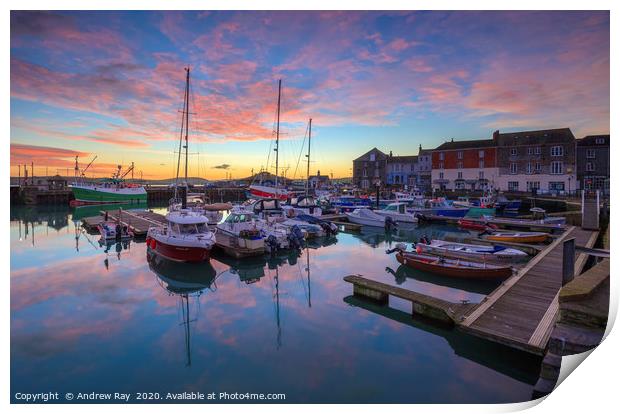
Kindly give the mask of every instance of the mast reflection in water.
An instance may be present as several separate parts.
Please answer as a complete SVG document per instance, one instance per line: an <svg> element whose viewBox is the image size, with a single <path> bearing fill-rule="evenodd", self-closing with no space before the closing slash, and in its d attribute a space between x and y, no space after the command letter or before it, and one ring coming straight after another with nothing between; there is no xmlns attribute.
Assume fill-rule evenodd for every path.
<svg viewBox="0 0 620 414"><path fill-rule="evenodd" d="M216 276L216 272L209 262L195 263L186 263L170 261L148 250L146 255L150 270L155 274L160 285L163 288L170 294L178 297L182 318L181 324L184 329L184 338L186 358L186 366L191 366L191 323L195 322L200 312L200 297L207 289L214 292L217 288L215 282ZM194 303L196 313L194 317L190 317L190 298Z"/></svg>

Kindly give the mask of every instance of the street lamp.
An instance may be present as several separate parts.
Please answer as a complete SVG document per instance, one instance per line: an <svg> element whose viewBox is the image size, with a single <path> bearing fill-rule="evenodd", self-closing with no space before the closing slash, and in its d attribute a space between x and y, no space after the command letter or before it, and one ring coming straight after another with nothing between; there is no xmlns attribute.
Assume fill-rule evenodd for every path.
<svg viewBox="0 0 620 414"><path fill-rule="evenodd" d="M376 178L375 177L374 183L376 187L376 207L378 210L379 206L379 196L381 183L380 179Z"/></svg>
<svg viewBox="0 0 620 414"><path fill-rule="evenodd" d="M571 194L571 181L572 177L571 175L573 170L571 169L573 168L568 168L567 171L568 175L569 173L568 180L568 196L572 195Z"/></svg>

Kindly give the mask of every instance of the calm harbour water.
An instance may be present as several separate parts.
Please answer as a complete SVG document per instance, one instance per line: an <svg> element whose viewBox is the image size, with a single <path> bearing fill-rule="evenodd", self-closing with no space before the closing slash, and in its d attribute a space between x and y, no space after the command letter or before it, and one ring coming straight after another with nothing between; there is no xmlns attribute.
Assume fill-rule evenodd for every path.
<svg viewBox="0 0 620 414"><path fill-rule="evenodd" d="M467 300L478 302L497 285L452 281L400 267L393 255L385 255L385 249L399 241L412 241L423 234L434 237L447 234L467 236L451 226L431 226L399 232L388 241L382 229L364 228L361 234L340 233L335 239L315 243L298 255L286 255L268 260L235 261L216 255L209 265L183 265L147 259L145 243L104 247L98 245L98 236L86 235L72 209L11 207L11 394L18 392L204 392L286 393L286 402L482 403L529 401L538 373L538 361L448 328L412 319L409 304L394 299L390 308L379 307L352 297L352 286L341 279L348 274L357 274L453 301Z"/></svg>

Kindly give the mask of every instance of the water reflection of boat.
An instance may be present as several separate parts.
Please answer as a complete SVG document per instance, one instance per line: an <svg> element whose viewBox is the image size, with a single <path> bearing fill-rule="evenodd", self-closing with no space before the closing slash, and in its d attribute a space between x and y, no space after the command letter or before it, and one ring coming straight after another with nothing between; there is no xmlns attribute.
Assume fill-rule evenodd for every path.
<svg viewBox="0 0 620 414"><path fill-rule="evenodd" d="M324 236L324 237L312 239L307 239L306 242L306 247L310 248L311 249L318 249L318 248L330 246L338 243L338 240L336 236Z"/></svg>
<svg viewBox="0 0 620 414"><path fill-rule="evenodd" d="M101 211L117 211L120 209L124 210L122 211L136 209L136 203L124 203L120 204L116 203L117 204L104 204L86 205L78 206L74 207L72 215L72 220L76 221L88 217L99 216Z"/></svg>
<svg viewBox="0 0 620 414"><path fill-rule="evenodd" d="M121 260L121 255L122 251L126 250L130 250L131 240L111 241L106 241L99 239L99 246L104 248L104 253L106 253L106 257L104 260L104 265L107 271L109 268L109 253L113 251L116 254L117 260ZM91 241L86 234L85 236L89 242ZM76 239L76 245L77 243L77 237Z"/></svg>
<svg viewBox="0 0 620 414"><path fill-rule="evenodd" d="M206 289L210 289L215 280L216 276L216 272L214 268L206 262L202 263L196 263L176 262L168 260L156 254L151 253L147 253L147 260L149 267L157 276L160 281L164 282L164 288L171 293L176 294L182 294L201 293Z"/></svg>
<svg viewBox="0 0 620 414"><path fill-rule="evenodd" d="M361 308L389 319L428 333L444 338L457 355L501 373L526 384L534 385L539 378L541 358L532 354L506 347L462 332L456 329L433 323L414 317L409 313L385 306L375 304L369 301L353 296L348 296L342 299L347 304Z"/></svg>
<svg viewBox="0 0 620 414"><path fill-rule="evenodd" d="M256 256L239 259L230 256L219 250L212 251L212 258L230 267L229 272L238 276L241 281L247 284L255 283L265 276L265 268L273 270L285 264L292 265L296 265L301 252L295 250L281 251L277 254L270 255Z"/></svg>
<svg viewBox="0 0 620 414"><path fill-rule="evenodd" d="M408 278L435 285L483 295L488 295L501 283L497 281L482 280L470 281L462 279L441 277L433 274L408 267L404 265L399 265L395 272L390 266L385 268L386 272L394 276L395 282L399 285L403 284Z"/></svg>
<svg viewBox="0 0 620 414"><path fill-rule="evenodd" d="M184 329L184 342L186 357L186 366L191 366L191 323L197 321L196 317L191 317L190 312L190 298L194 298L194 302L199 303L199 298L206 289L215 290L215 281L217 277L215 269L211 266L209 262L195 263L177 262L167 260L159 255L151 253L147 253L147 260L150 269L157 277L158 282L168 293L179 297L179 304L183 320L181 324Z"/></svg>

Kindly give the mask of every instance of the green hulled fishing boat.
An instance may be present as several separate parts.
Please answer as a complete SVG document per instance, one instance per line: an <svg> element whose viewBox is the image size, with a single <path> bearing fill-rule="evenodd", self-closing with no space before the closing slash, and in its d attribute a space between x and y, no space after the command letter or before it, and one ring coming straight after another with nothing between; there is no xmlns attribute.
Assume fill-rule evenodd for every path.
<svg viewBox="0 0 620 414"><path fill-rule="evenodd" d="M118 169L112 178L100 180L93 182L85 182L85 173L92 164L96 157L92 160L84 170L79 173L77 157L75 166L76 174L76 181L70 187L72 191L76 202L85 204L102 203L147 203L147 194L145 188L139 184L127 183L123 178L134 169L133 162L128 170L123 173L121 171L122 166L118 165Z"/></svg>

